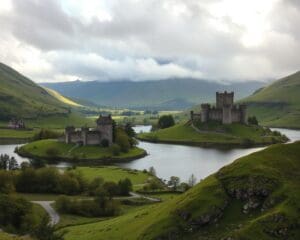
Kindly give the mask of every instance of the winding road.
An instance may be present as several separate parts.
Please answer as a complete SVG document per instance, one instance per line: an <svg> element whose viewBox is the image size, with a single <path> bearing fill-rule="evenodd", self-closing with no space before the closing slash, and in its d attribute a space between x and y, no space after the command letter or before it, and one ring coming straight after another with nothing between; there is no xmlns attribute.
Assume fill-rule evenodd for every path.
<svg viewBox="0 0 300 240"><path fill-rule="evenodd" d="M56 201L31 201L32 203L37 204L44 208L45 210L48 214L50 218L50 224L53 226L59 223L60 219L60 217L56 210L51 206ZM130 197L114 197L114 199L119 199L138 198L143 198L153 202L161 202L161 200L160 199L146 196L133 192L130 192ZM94 198L92 198L88 200L92 200ZM86 200L88 199L83 199ZM79 198L78 200L80 200Z"/></svg>
<svg viewBox="0 0 300 240"><path fill-rule="evenodd" d="M50 219L50 223L51 225L55 225L60 221L60 217L59 215L56 211L56 210L50 205L54 203L54 201L33 201L31 202L39 205L45 209L45 210L49 215Z"/></svg>

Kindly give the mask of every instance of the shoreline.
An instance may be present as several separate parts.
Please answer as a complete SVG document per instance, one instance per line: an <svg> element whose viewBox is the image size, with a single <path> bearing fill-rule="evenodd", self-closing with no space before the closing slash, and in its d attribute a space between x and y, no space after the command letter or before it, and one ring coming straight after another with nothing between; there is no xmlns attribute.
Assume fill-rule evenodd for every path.
<svg viewBox="0 0 300 240"><path fill-rule="evenodd" d="M143 151L141 153L134 156L128 157L107 157L96 159L80 159L64 157L46 157L37 156L27 152L21 151L15 151L19 156L36 160L46 160L48 164L49 163L53 163L66 162L81 165L91 164L92 165L109 165L111 164L129 162L135 160L140 159L148 155L148 154L144 149L140 149Z"/></svg>
<svg viewBox="0 0 300 240"><path fill-rule="evenodd" d="M290 141L289 140L285 142L269 143L255 143L250 145L246 145L241 143L226 143L206 142L198 142L182 141L162 140L151 140L138 137L136 138L140 141L147 142L156 144L168 144L179 145L190 146L208 148L228 149L238 148L243 149L258 147L265 147L276 144L282 144L287 143Z"/></svg>

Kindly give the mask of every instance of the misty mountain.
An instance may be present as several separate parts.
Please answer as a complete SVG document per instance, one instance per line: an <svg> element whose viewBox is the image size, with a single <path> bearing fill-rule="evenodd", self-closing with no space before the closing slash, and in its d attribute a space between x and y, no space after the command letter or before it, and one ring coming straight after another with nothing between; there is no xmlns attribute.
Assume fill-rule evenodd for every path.
<svg viewBox="0 0 300 240"><path fill-rule="evenodd" d="M205 80L176 78L172 79L153 81L143 81L139 82L127 81L103 82L95 81L79 81L52 83L42 83L41 85L55 90L65 96L75 99L81 99L92 102L98 105L112 107L139 109L176 110L185 109L201 102L209 102L214 101L216 91L234 91L237 100L243 98L251 94L256 90L264 86L264 83L251 81L247 82L224 84Z"/></svg>

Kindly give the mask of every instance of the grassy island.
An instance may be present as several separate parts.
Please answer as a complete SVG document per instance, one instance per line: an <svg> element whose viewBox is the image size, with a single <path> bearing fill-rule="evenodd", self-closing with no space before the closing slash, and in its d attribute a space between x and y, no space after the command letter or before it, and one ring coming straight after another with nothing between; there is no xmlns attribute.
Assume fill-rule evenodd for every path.
<svg viewBox="0 0 300 240"><path fill-rule="evenodd" d="M254 125L245 125L236 123L225 125L216 122L202 123L198 122L193 124L189 123L183 124L178 124L170 128L162 129L149 133L144 133L137 135L140 140L152 142L171 143L187 145L204 146L210 147L211 146L240 146L245 147L267 145L278 143L283 143L289 140L278 132L271 131L270 129Z"/></svg>
<svg viewBox="0 0 300 240"><path fill-rule="evenodd" d="M123 152L115 153L113 147L87 146L77 146L74 144L68 144L51 139L42 140L29 143L23 146L16 151L22 156L53 161L63 161L83 163L85 162L92 163L101 163L105 162L109 163L111 161L116 162L127 161L135 159L140 158L146 155L145 150L137 147L130 148L127 152Z"/></svg>
<svg viewBox="0 0 300 240"><path fill-rule="evenodd" d="M263 240L280 239L299 239L300 235L299 220L300 195L299 188L300 181L299 177L300 165L300 142L289 144L277 144L260 151L241 158L208 177L187 192L179 196L162 203L139 208L115 218L90 224L69 227L62 229L67 231L65 240L101 239L168 239L259 239Z"/></svg>

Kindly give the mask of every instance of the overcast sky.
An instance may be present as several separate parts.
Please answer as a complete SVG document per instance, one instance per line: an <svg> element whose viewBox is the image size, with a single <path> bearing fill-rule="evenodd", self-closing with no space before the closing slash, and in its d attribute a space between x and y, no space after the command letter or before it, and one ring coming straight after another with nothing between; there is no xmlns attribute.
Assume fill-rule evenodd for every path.
<svg viewBox="0 0 300 240"><path fill-rule="evenodd" d="M300 69L300 0L294 0L60 0L0 0L0 61L16 69L36 82L68 81L77 79L88 80L112 80L129 79L134 81L163 79L173 77L187 77L236 81L273 79L287 75Z"/></svg>

